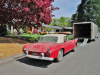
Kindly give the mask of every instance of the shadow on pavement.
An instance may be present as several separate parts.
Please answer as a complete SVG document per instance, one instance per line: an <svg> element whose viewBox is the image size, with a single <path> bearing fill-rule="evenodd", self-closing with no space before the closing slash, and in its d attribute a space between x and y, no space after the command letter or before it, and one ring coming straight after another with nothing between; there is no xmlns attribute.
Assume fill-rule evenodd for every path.
<svg viewBox="0 0 100 75"><path fill-rule="evenodd" d="M22 58L21 58L16 61L18 61L25 64L37 67L45 68L49 67L47 66L53 63L50 61L41 60L33 59L26 57Z"/></svg>
<svg viewBox="0 0 100 75"><path fill-rule="evenodd" d="M26 57L22 57L24 58L20 58L16 60L16 61L29 65L37 67L46 68L48 68L48 66L54 63L58 63L60 62L52 61L40 60L30 58ZM64 57L68 55L70 53L74 51L71 51L69 52L65 54L64 53ZM62 59L62 61L63 61L63 60Z"/></svg>

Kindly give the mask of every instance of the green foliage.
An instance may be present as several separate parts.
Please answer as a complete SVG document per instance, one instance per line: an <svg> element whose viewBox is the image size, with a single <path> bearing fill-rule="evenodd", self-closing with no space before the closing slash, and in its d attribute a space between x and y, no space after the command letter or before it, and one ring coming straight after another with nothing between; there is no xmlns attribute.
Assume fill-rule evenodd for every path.
<svg viewBox="0 0 100 75"><path fill-rule="evenodd" d="M30 38L34 38L33 37L37 39L40 37L44 36L43 35L31 34L33 35L29 34L22 34L24 35L20 35L20 37Z"/></svg>
<svg viewBox="0 0 100 75"><path fill-rule="evenodd" d="M11 31L7 31L7 35L11 35Z"/></svg>
<svg viewBox="0 0 100 75"><path fill-rule="evenodd" d="M100 26L98 29L100 33Z"/></svg>
<svg viewBox="0 0 100 75"><path fill-rule="evenodd" d="M35 39L37 38L33 37L29 39L29 41L34 42L37 40Z"/></svg>
<svg viewBox="0 0 100 75"><path fill-rule="evenodd" d="M71 35L67 36L69 40L73 39L73 37L74 36Z"/></svg>
<svg viewBox="0 0 100 75"><path fill-rule="evenodd" d="M91 22L91 21L98 25L100 28L100 18L99 20L100 16L99 18L100 12L100 1L98 0L82 0L81 4L79 5L77 10L76 13L77 14L73 14L71 20L72 18L72 23L75 22Z"/></svg>
<svg viewBox="0 0 100 75"><path fill-rule="evenodd" d="M64 26L71 27L71 23L70 18L66 17L62 17L58 19L54 18L53 17L53 21L50 25L56 26L54 25Z"/></svg>
<svg viewBox="0 0 100 75"><path fill-rule="evenodd" d="M64 26L71 27L71 25L70 18L66 17L61 17L59 20L59 24L60 26Z"/></svg>
<svg viewBox="0 0 100 75"><path fill-rule="evenodd" d="M52 29L53 28L46 28L46 31L50 32Z"/></svg>
<svg viewBox="0 0 100 75"><path fill-rule="evenodd" d="M98 29L100 30L100 26Z"/></svg>
<svg viewBox="0 0 100 75"><path fill-rule="evenodd" d="M0 25L0 36L4 36L7 35L7 29L6 25Z"/></svg>
<svg viewBox="0 0 100 75"><path fill-rule="evenodd" d="M27 34L27 26L23 26L22 28L25 34L26 32Z"/></svg>
<svg viewBox="0 0 100 75"><path fill-rule="evenodd" d="M54 21L49 25L57 26L55 25L59 25L57 24L59 19L55 18L51 19Z"/></svg>

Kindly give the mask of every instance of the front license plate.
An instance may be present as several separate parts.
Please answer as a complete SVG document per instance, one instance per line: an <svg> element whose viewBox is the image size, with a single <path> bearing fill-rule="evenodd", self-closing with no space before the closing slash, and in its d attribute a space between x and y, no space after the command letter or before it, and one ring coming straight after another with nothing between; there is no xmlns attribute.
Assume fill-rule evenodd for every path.
<svg viewBox="0 0 100 75"><path fill-rule="evenodd" d="M36 52L32 53L32 55L37 56L38 54L39 53L34 53Z"/></svg>

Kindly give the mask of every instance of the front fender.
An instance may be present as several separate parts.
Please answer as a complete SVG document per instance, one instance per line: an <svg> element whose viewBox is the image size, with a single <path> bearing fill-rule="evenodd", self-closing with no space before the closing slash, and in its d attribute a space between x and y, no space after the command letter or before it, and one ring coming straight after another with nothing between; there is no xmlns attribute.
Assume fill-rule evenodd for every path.
<svg viewBox="0 0 100 75"><path fill-rule="evenodd" d="M57 58L59 50L65 48L63 47L58 47L54 48L49 48L51 49L51 53L50 57L53 58Z"/></svg>

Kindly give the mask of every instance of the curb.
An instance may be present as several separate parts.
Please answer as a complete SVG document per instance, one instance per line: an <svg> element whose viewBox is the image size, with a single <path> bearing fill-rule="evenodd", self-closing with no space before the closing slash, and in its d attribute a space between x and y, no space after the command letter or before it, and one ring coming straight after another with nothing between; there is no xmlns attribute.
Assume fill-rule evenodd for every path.
<svg viewBox="0 0 100 75"><path fill-rule="evenodd" d="M0 59L0 64L13 60L23 56L25 55L22 53L21 54L17 54L17 55L10 56L3 58Z"/></svg>

